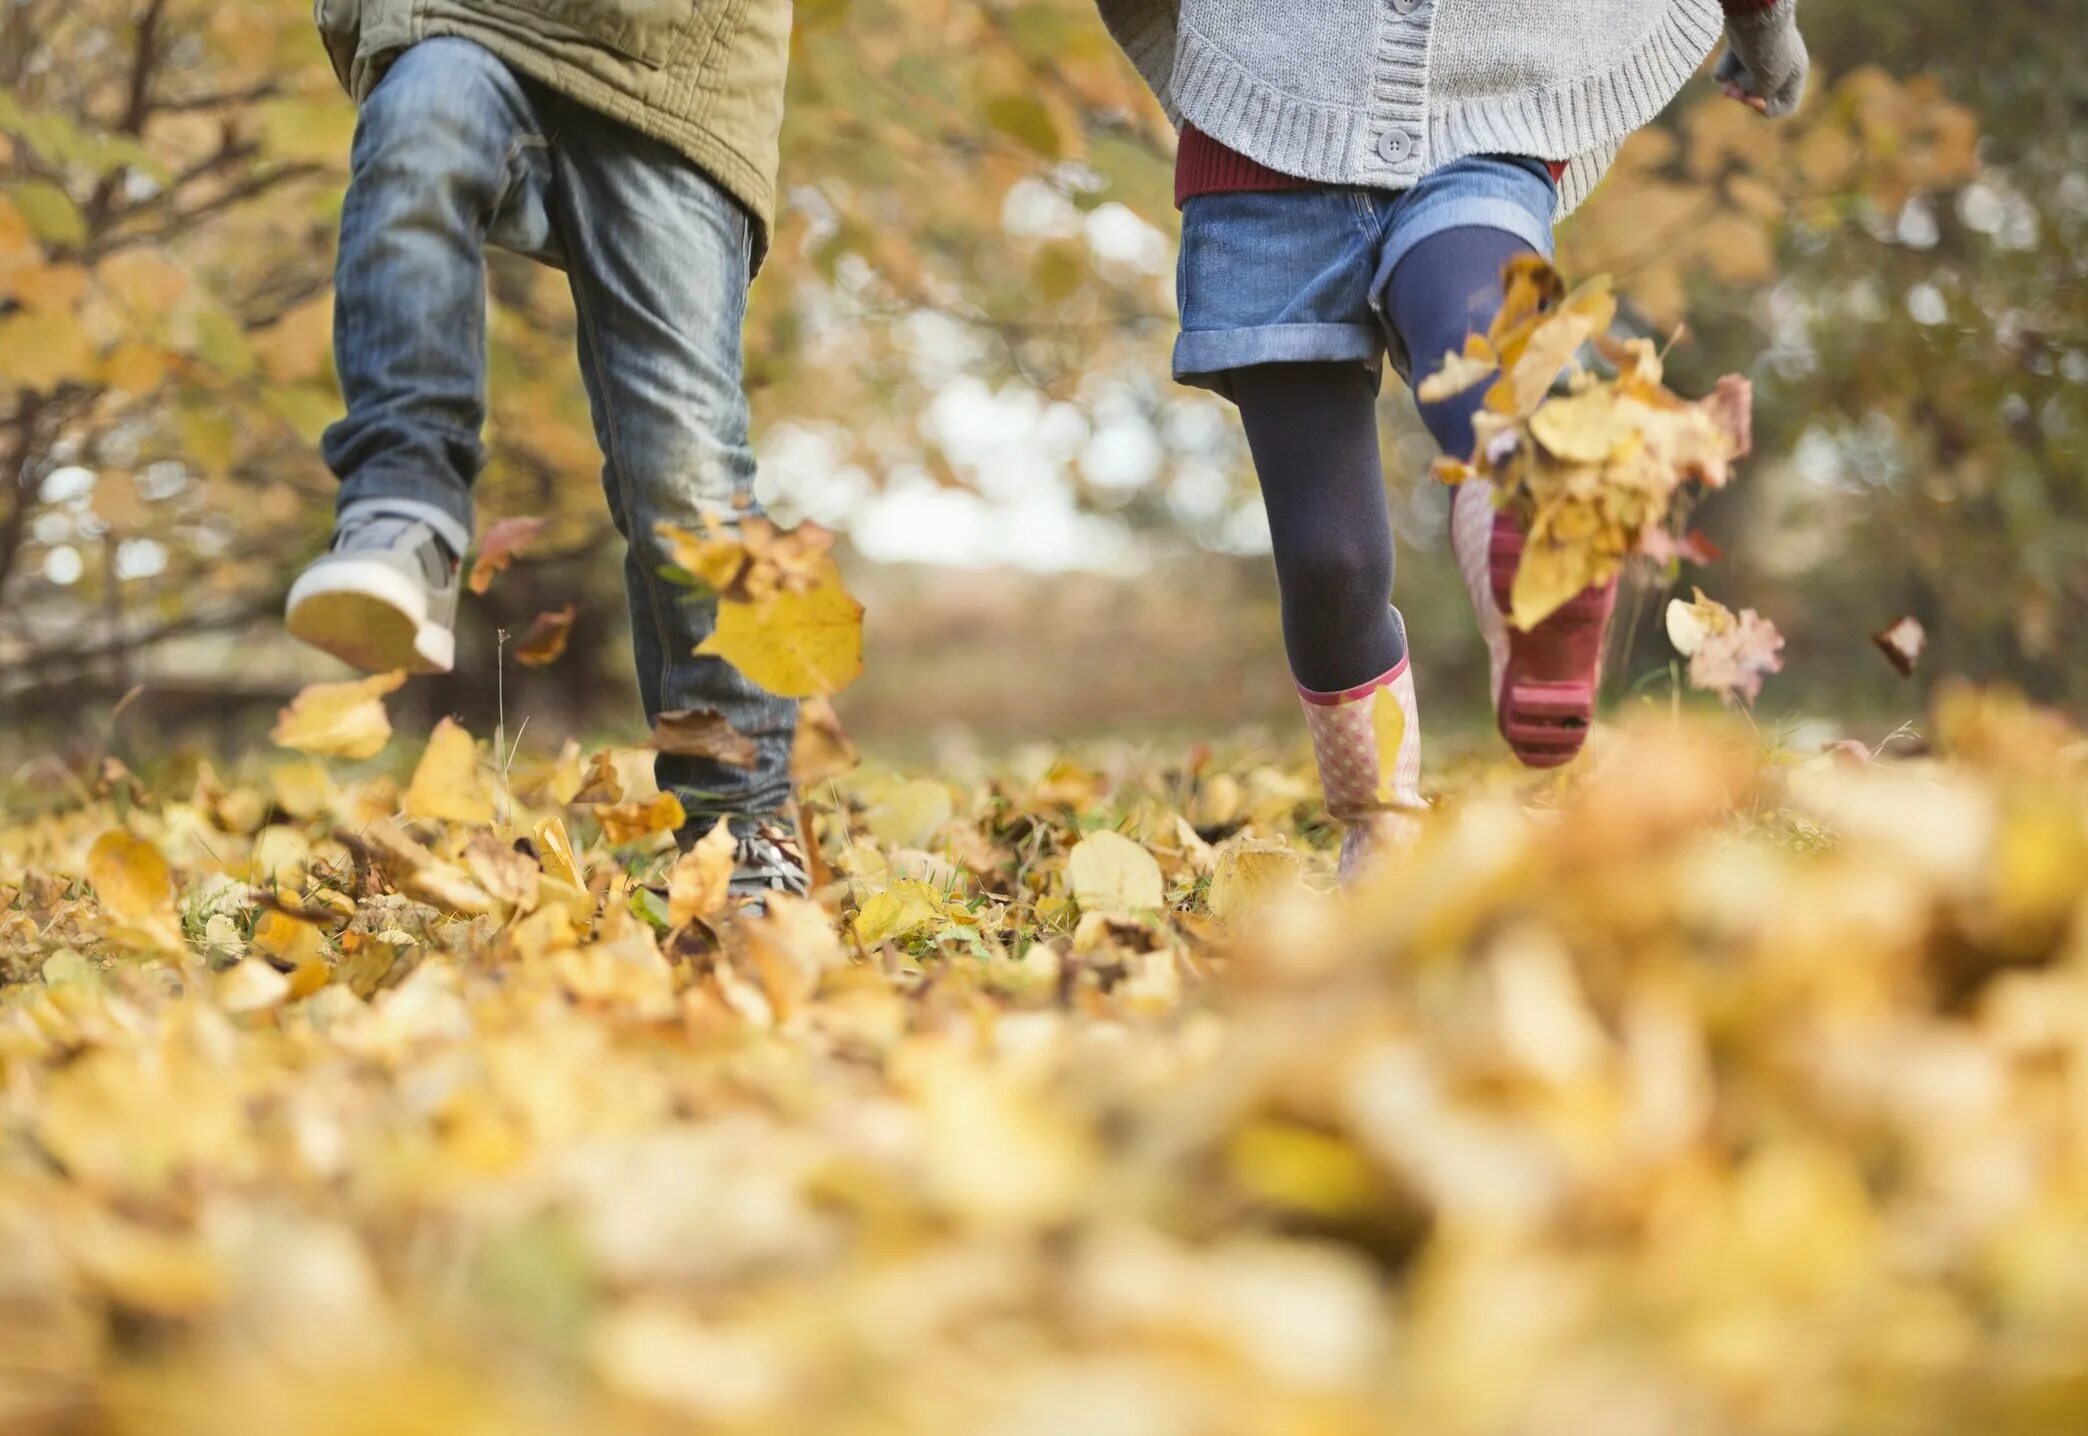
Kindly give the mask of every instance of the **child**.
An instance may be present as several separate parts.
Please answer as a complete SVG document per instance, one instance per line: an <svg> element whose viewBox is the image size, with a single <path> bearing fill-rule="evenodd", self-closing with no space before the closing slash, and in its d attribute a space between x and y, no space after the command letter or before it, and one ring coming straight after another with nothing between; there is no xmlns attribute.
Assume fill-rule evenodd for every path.
<svg viewBox="0 0 2088 1436"><path fill-rule="evenodd" d="M1423 378L1499 308L1503 263L1521 252L1551 253L1553 220L1580 202L1632 130L1652 120L1699 66L1724 27L1730 45L1716 72L1725 92L1770 116L1790 113L1802 95L1808 61L1790 0L1098 0L1105 22L1181 128L1175 194L1183 215L1178 284L1182 327L1172 362L1177 380L1214 389L1238 404L1269 515L1287 652L1304 706L1330 814L1345 823L1340 872L1347 880L1406 828L1401 810L1420 810L1418 718L1403 619L1389 602L1395 561L1373 412L1383 356L1408 380ZM1549 767L1575 756L1592 718L1597 670L1615 589L1591 590L1527 634L1506 627L1501 606L1522 545L1514 523L1492 509L1490 485L1469 481L1454 492L1451 539L1488 644L1498 727L1524 763ZM1442 450L1466 458L1484 385L1420 410Z"/></svg>
<svg viewBox="0 0 2088 1436"><path fill-rule="evenodd" d="M363 669L438 672L452 667L460 559L472 541L471 485L485 459L485 245L498 245L567 269L580 325L579 356L601 448L611 515L627 544L624 568L642 697L649 722L664 710L712 707L757 745L753 768L663 753L655 764L660 784L681 798L694 837L728 816L739 840L736 890L804 892L805 869L786 821L795 704L768 694L719 658L692 655L715 624L715 610L661 584L660 522L692 528L745 511L754 477L740 338L748 282L769 238L790 20L790 0L663 4L655 0L575 0L525 7L508 0L319 0L315 12L337 72L361 106L343 211L336 281L335 353L348 413L324 435L323 454L341 483L332 545L291 588L285 621L293 635Z"/></svg>

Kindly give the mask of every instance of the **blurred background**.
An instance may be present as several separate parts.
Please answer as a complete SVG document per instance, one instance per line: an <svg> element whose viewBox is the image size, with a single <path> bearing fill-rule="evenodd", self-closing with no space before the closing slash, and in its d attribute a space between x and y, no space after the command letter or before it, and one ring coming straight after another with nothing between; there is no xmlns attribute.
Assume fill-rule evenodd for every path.
<svg viewBox="0 0 2088 1436"><path fill-rule="evenodd" d="M902 752L1112 732L1199 734L1289 718L1265 532L1235 418L1220 400L1172 385L1172 133L1083 0L804 0L797 8L779 223L746 334L766 500L840 531L849 579L868 607L868 673L839 703L858 738ZM1787 666L1760 706L1880 733L1916 713L1941 673L1998 678L2088 713L2088 87L2079 0L1847 0L1804 10L1816 84L1798 119L1767 124L1695 81L1562 234L1568 276L1614 275L1632 329L1673 339L1669 382L1690 394L1737 370L1756 384L1756 457L1696 518L1726 557L1711 571L1649 576L1609 684L1613 701L1669 690L1656 598L1667 583L1761 610L1788 635ZM275 620L294 569L325 541L333 489L314 442L339 411L329 351L331 254L354 115L325 62L304 0L0 0L0 759L105 733L121 697L127 738L203 732L230 748L304 682L338 671L287 643ZM453 711L480 732L528 718L532 737L639 732L618 575L561 274L495 257L491 463L479 491L480 517L545 516L545 537L466 612L459 673L398 695L403 721ZM1483 658L1445 549L1446 494L1426 477L1431 448L1396 386L1380 410L1401 549L1399 586L1436 731L1483 725ZM571 602L579 615L565 656L543 669L520 668L498 639ZM1932 635L1913 680L1895 674L1868 636L1909 613Z"/></svg>

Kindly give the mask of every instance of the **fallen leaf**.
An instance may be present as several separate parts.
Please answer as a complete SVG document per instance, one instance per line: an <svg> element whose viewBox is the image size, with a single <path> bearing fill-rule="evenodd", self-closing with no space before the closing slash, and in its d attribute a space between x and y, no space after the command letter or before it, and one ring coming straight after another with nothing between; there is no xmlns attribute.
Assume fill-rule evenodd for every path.
<svg viewBox="0 0 2088 1436"><path fill-rule="evenodd" d="M465 848L465 863L477 883L490 895L521 913L530 912L537 906L541 873L539 865L511 844L501 841L491 830L479 828Z"/></svg>
<svg viewBox="0 0 2088 1436"><path fill-rule="evenodd" d="M593 755L583 775L578 790L566 800L572 804L591 805L620 802L624 796L622 776L616 765L614 751L604 749Z"/></svg>
<svg viewBox="0 0 2088 1436"><path fill-rule="evenodd" d="M800 700L797 731L794 738L790 767L793 785L801 791L832 780L854 769L860 761L858 750L843 728L831 701L821 694Z"/></svg>
<svg viewBox="0 0 2088 1436"><path fill-rule="evenodd" d="M163 912L170 906L173 893L170 866L156 846L120 827L103 833L90 848L87 858L87 874L102 905L125 917L142 918Z"/></svg>
<svg viewBox="0 0 2088 1436"><path fill-rule="evenodd" d="M696 650L697 654L721 656L756 684L779 696L799 698L838 692L862 672L862 606L845 590L838 567L829 556L820 558L817 585L803 592L782 592L761 603L721 602L716 630Z"/></svg>
<svg viewBox="0 0 2088 1436"><path fill-rule="evenodd" d="M1665 616L1669 635L1677 650L1689 658L1688 681L1698 689L1718 694L1727 701L1750 705L1757 698L1765 676L1781 670L1784 639L1775 626L1751 608L1735 613L1697 590L1694 602L1671 600Z"/></svg>
<svg viewBox="0 0 2088 1436"><path fill-rule="evenodd" d="M894 788L864 814L864 825L881 842L896 848L924 848L952 817L954 809L948 786L932 779L917 779Z"/></svg>
<svg viewBox="0 0 2088 1436"><path fill-rule="evenodd" d="M753 740L735 730L718 710L710 708L664 711L655 720L651 745L662 753L711 759L737 768L750 769L758 762L758 750Z"/></svg>
<svg viewBox="0 0 2088 1436"><path fill-rule="evenodd" d="M482 595L487 592L495 576L509 567L515 558L526 552L542 535L549 521L541 516L499 518L490 526L480 544L468 576L468 586L473 593Z"/></svg>
<svg viewBox="0 0 2088 1436"><path fill-rule="evenodd" d="M1085 912L1132 912L1160 909L1164 903L1163 880L1157 860L1138 843L1105 828L1088 834L1072 849L1067 861L1067 878L1073 896Z"/></svg>
<svg viewBox="0 0 2088 1436"><path fill-rule="evenodd" d="M1598 463L1610 456L1611 451L1631 433L1619 417L1613 398L1606 390L1594 389L1578 394L1550 398L1539 406L1528 422L1531 434L1555 457L1571 462Z"/></svg>
<svg viewBox="0 0 2088 1436"><path fill-rule="evenodd" d="M359 760L373 757L383 749L393 730L381 698L402 686L407 676L400 670L351 681L308 685L281 711L270 735L277 745L309 754Z"/></svg>
<svg viewBox="0 0 2088 1436"><path fill-rule="evenodd" d="M514 653L517 662L528 667L545 667L557 661L564 654L576 614L576 604L568 603L560 610L539 613L529 628L515 644Z"/></svg>
<svg viewBox="0 0 2088 1436"><path fill-rule="evenodd" d="M579 865L568 833L563 822L555 816L540 820L532 831L545 875L574 887L584 887Z"/></svg>
<svg viewBox="0 0 2088 1436"><path fill-rule="evenodd" d="M266 1010L280 1005L290 997L291 979L266 962L256 957L247 957L219 976L216 983L216 999L219 1006L230 1012L240 1013Z"/></svg>
<svg viewBox="0 0 2088 1436"><path fill-rule="evenodd" d="M726 819L721 818L706 835L679 856L668 875L669 921L676 929L711 916L724 907L735 867L736 840Z"/></svg>
<svg viewBox="0 0 2088 1436"><path fill-rule="evenodd" d="M1419 402L1427 404L1437 403L1465 392L1498 371L1498 359L1483 336L1468 335L1463 352L1446 352L1440 365L1419 382L1415 392Z"/></svg>
<svg viewBox="0 0 2088 1436"><path fill-rule="evenodd" d="M1924 650L1927 637L1925 628L1918 619L1907 614L1872 636L1872 641L1879 649L1902 677L1910 677Z"/></svg>
<svg viewBox="0 0 2088 1436"><path fill-rule="evenodd" d="M479 752L470 732L446 716L438 722L417 766L404 798L404 812L411 818L467 824L491 823L495 811L481 776Z"/></svg>
<svg viewBox="0 0 2088 1436"><path fill-rule="evenodd" d="M634 842L658 833L676 830L685 824L686 818L682 805L672 792L660 792L645 802L627 802L597 807L596 815L608 840L618 844Z"/></svg>

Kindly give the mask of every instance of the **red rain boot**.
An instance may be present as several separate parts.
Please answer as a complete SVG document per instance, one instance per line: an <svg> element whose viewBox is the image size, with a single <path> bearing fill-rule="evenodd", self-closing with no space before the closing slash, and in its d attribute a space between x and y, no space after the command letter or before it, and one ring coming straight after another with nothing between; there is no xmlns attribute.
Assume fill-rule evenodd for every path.
<svg viewBox="0 0 2088 1436"><path fill-rule="evenodd" d="M1494 508L1492 483L1470 478L1453 489L1451 524L1453 548L1489 650L1492 691L1500 732L1522 763L1541 768L1565 764L1579 752L1592 725L1604 643L1616 600L1617 580L1586 589L1530 631L1517 630L1507 620L1512 586L1525 538L1519 522Z"/></svg>

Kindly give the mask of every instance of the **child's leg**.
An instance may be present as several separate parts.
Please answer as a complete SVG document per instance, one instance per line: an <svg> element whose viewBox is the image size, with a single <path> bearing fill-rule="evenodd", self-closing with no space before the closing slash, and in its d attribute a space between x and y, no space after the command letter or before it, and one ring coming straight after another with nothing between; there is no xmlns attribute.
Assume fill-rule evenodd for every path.
<svg viewBox="0 0 2088 1436"><path fill-rule="evenodd" d="M789 759L795 727L796 703L770 694L721 659L692 653L716 626L716 602L702 602L658 576L671 557L655 530L663 522L691 529L751 512L755 468L742 375L741 333L752 261L750 219L702 170L672 150L575 104L559 103L552 157L554 207L580 321L580 359L606 464L604 475L612 516L628 543L625 568L640 686L648 721L669 710L711 707L755 743L758 757L751 769L707 759L661 754L655 766L662 787L676 792L699 834L722 816L753 820L784 811L790 796Z"/></svg>
<svg viewBox="0 0 2088 1436"><path fill-rule="evenodd" d="M324 436L325 458L342 480L341 505L372 498L406 498L430 503L470 531L470 486L483 464L486 321L484 245L522 146L542 141L528 95L520 81L492 53L466 40L439 37L404 50L361 108L344 203L336 278L335 357L348 414Z"/></svg>
<svg viewBox="0 0 2088 1436"><path fill-rule="evenodd" d="M483 463L485 303L484 242L510 187L517 158L539 136L525 88L493 54L466 40L442 37L405 50L361 107L344 205L336 275L335 354L348 415L326 431L322 453L341 482L335 543L293 586L286 620L295 635L362 667L445 670L452 662L458 560L471 541L471 485Z"/></svg>
<svg viewBox="0 0 2088 1436"><path fill-rule="evenodd" d="M1494 701L1501 733L1524 763L1545 768L1567 762L1578 752L1592 723L1602 650L1615 600L1615 582L1588 590L1528 633L1510 628L1503 616L1524 540L1520 527L1492 509L1492 485L1476 479L1459 486L1453 497L1451 539L1489 650ZM1532 248L1524 239L1499 229L1474 226L1442 231L1419 241L1394 267L1386 293L1386 307L1408 355L1416 383L1441 364L1444 354L1461 348L1468 333L1485 331L1504 298L1500 272L1509 259ZM1419 406L1424 422L1447 454L1468 458L1474 442L1472 422L1488 386L1482 384L1443 401Z"/></svg>
<svg viewBox="0 0 2088 1436"><path fill-rule="evenodd" d="M1268 512L1280 590L1286 649L1304 706L1329 811L1345 824L1341 869L1350 878L1405 832L1400 810L1419 808L1419 722L1403 627L1390 603L1395 553L1378 446L1375 376L1360 362L1263 364L1229 371L1230 387L1241 411Z"/></svg>
<svg viewBox="0 0 2088 1436"><path fill-rule="evenodd" d="M1374 376L1362 363L1265 364L1231 371L1232 393L1238 403L1267 510L1280 591L1285 645L1295 679L1307 689L1334 693L1366 682L1390 670L1404 655L1404 638L1390 606L1394 575L1394 545L1380 459Z"/></svg>
<svg viewBox="0 0 2088 1436"><path fill-rule="evenodd" d="M1388 312L1408 354L1412 378L1417 383L1440 366L1446 353L1461 349L1468 334L1485 332L1503 301L1502 270L1510 259L1533 248L1523 239L1500 228L1466 227L1441 232L1419 241L1392 271L1386 299ZM1480 384L1440 402L1418 405L1423 421L1446 455L1468 458L1473 444L1472 417L1482 406L1488 385Z"/></svg>

